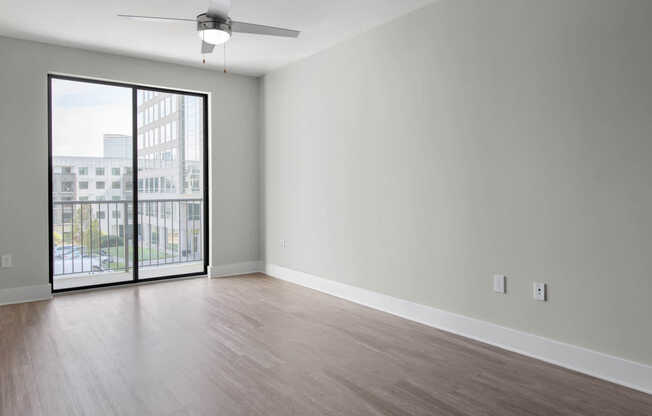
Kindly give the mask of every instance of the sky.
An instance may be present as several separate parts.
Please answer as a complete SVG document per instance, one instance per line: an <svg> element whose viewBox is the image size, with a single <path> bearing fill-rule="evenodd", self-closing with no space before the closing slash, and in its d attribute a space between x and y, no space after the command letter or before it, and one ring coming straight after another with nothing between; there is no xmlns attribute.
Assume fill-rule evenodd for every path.
<svg viewBox="0 0 652 416"><path fill-rule="evenodd" d="M90 83L56 79L52 79L52 132L53 156L88 156L103 157L103 134L122 134L131 136L132 131L132 117L131 110L132 100L131 89L127 88Z"/></svg>

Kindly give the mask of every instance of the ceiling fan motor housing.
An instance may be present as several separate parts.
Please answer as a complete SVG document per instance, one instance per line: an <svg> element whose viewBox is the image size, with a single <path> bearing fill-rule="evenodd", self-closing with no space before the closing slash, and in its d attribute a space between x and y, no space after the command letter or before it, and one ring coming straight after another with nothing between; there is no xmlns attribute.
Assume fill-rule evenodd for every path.
<svg viewBox="0 0 652 416"><path fill-rule="evenodd" d="M229 37L232 33L231 20L230 18L224 18L217 16L210 16L204 13L197 16L197 30L200 32L207 30L217 30L225 32L229 34Z"/></svg>

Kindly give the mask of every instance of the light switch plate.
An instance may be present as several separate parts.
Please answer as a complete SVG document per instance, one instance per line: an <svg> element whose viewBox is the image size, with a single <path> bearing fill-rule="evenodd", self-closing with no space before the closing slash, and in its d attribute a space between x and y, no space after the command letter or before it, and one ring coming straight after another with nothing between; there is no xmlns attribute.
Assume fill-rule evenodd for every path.
<svg viewBox="0 0 652 416"><path fill-rule="evenodd" d="M503 275L494 275L493 286L493 290L498 293L506 293L506 277Z"/></svg>
<svg viewBox="0 0 652 416"><path fill-rule="evenodd" d="M547 284L543 283L534 282L533 287L533 297L535 300L542 301L546 301L546 285Z"/></svg>

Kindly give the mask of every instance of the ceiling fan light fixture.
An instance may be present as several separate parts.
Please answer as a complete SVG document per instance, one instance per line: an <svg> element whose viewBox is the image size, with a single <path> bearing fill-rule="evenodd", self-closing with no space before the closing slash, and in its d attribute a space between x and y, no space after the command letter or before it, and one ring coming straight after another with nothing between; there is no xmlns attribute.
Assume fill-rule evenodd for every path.
<svg viewBox="0 0 652 416"><path fill-rule="evenodd" d="M228 31L223 30L219 29L206 29L202 30L199 30L198 33L199 38L203 40L204 42L209 43L214 45L218 45L222 44L226 42L230 39L231 35Z"/></svg>
<svg viewBox="0 0 652 416"><path fill-rule="evenodd" d="M217 45L223 44L229 40L231 36L231 21L227 18L225 19L218 16L212 16L205 14L200 14L197 18L197 29L199 38L205 42L210 44Z"/></svg>

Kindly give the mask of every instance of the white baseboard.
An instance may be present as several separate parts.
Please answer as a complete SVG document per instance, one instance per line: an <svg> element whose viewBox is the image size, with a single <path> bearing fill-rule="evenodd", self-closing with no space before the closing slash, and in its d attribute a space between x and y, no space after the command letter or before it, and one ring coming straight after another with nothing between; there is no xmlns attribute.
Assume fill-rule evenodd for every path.
<svg viewBox="0 0 652 416"><path fill-rule="evenodd" d="M491 323L408 301L368 290L352 286L272 264L265 264L265 273L270 276L284 280L417 322L525 355L634 389L652 394L652 366L624 359L573 345L564 343Z"/></svg>
<svg viewBox="0 0 652 416"><path fill-rule="evenodd" d="M249 261L251 262L246 262L223 265L215 266L208 266L208 277L211 278L223 277L262 272L263 270L263 263L259 261Z"/></svg>
<svg viewBox="0 0 652 416"><path fill-rule="evenodd" d="M51 299L51 287L49 283L44 285L29 286L14 288L0 290L0 305L4 305L28 302Z"/></svg>

